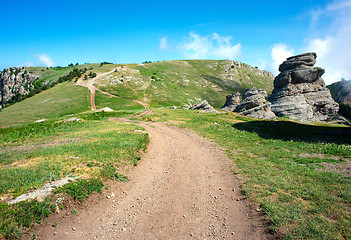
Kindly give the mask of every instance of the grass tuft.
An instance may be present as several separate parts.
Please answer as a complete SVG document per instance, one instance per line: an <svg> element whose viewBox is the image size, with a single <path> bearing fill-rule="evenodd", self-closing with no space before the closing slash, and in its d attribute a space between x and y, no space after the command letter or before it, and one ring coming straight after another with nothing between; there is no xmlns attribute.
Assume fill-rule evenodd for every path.
<svg viewBox="0 0 351 240"><path fill-rule="evenodd" d="M64 193L72 197L74 200L80 202L78 203L83 203L86 198L87 198L94 192L102 193L102 188L104 185L100 179L84 179L82 180L77 180L79 181L69 183L55 190L54 193Z"/></svg>

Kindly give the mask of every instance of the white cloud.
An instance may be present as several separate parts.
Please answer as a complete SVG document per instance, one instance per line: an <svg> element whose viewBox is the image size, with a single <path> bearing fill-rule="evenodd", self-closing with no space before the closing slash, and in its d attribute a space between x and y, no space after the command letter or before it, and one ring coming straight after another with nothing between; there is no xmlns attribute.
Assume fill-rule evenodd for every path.
<svg viewBox="0 0 351 240"><path fill-rule="evenodd" d="M185 57L189 59L204 59L208 58L223 59L233 59L237 58L241 56L241 44L239 43L232 45L231 41L232 37L231 36L227 37L223 37L216 33L211 34L213 35L203 36L199 35L193 32L190 32L188 37L185 38L185 42L179 44L179 48L182 52Z"/></svg>
<svg viewBox="0 0 351 240"><path fill-rule="evenodd" d="M276 75L280 74L278 69L280 64L284 61L289 57L294 55L294 49L291 48L285 44L281 43L278 43L271 46L271 59L268 61L264 61L260 68L271 72L275 75Z"/></svg>
<svg viewBox="0 0 351 240"><path fill-rule="evenodd" d="M168 50L169 48L167 41L167 37L162 37L160 40L159 49L162 50Z"/></svg>
<svg viewBox="0 0 351 240"><path fill-rule="evenodd" d="M317 33L318 37L311 38L306 41L307 45L304 51L315 51L317 54L317 65L323 68L325 68L326 72L323 77L327 85L342 79L341 78L351 79L351 63L350 59L351 53L351 47L350 43L351 35L351 15L349 14L351 11L351 0L345 0L343 1L335 1L323 8L318 10L318 15L315 11L311 13L312 17L312 23L315 25L321 24L327 20L331 19L330 24L330 31Z"/></svg>
<svg viewBox="0 0 351 240"><path fill-rule="evenodd" d="M23 63L22 66L27 67L31 67L35 65L31 62L27 62L27 61Z"/></svg>
<svg viewBox="0 0 351 240"><path fill-rule="evenodd" d="M224 37L216 33L211 34L213 35L202 36L194 32L190 32L188 36L186 36L182 42L179 42L172 47L168 45L167 38L165 37L161 38L160 41L159 49L164 50L168 50L172 48L177 51L181 53L185 58L190 59L206 59L210 58L217 59L235 59L241 56L241 49L242 47L240 43L233 45L231 42L232 36Z"/></svg>
<svg viewBox="0 0 351 240"><path fill-rule="evenodd" d="M351 15L349 14L351 11L351 0L337 0L325 6L312 11L311 12L311 24L313 28L310 32L311 37L307 37L305 40L304 46L298 49L298 53L311 52L317 52L317 61L316 66L324 68L327 72L322 76L327 85L340 80L342 78L351 79L351 63L350 59L351 53L351 46L350 42L351 36ZM285 59L289 55L293 55L294 49L288 48L287 45L281 43L279 44L275 44L271 49L271 60L262 62L264 63L260 66L264 69L270 71L276 75L278 74L278 67Z"/></svg>
<svg viewBox="0 0 351 240"><path fill-rule="evenodd" d="M179 48L182 52L185 57L189 59L200 59L207 58L209 54L209 50L213 48L211 41L208 36L202 37L201 36L194 33L195 32L190 32L188 37L185 40L185 44L184 42L179 44Z"/></svg>
<svg viewBox="0 0 351 240"><path fill-rule="evenodd" d="M38 57L41 64L44 64L46 67L50 67L54 65L54 62L52 58L47 54L39 54L35 56Z"/></svg>

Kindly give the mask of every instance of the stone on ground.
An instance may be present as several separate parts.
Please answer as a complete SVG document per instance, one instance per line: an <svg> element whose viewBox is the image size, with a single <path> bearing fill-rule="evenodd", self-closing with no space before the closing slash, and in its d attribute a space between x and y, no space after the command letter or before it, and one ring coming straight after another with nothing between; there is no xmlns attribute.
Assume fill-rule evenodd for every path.
<svg viewBox="0 0 351 240"><path fill-rule="evenodd" d="M218 113L219 112L215 110L207 101L208 100L204 100L201 102L199 102L190 107L189 110L202 110L208 112L214 113Z"/></svg>

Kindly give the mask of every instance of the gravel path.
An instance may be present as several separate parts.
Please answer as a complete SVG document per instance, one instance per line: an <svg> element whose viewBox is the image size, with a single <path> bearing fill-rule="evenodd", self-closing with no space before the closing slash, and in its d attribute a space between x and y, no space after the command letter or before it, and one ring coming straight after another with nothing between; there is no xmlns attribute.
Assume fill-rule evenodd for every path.
<svg viewBox="0 0 351 240"><path fill-rule="evenodd" d="M127 174L130 180L128 183L114 183L108 191L108 197L100 200L97 204L78 210L78 215L71 217L49 217L47 224L40 226L34 230L39 239L182 239L268 239L269 235L264 234L264 227L260 221L250 217L249 209L239 190L239 183L231 171L232 161L221 151L217 149L215 144L191 131L165 125L161 123L140 123L150 135L150 147L136 168ZM51 227L56 220L56 228Z"/></svg>

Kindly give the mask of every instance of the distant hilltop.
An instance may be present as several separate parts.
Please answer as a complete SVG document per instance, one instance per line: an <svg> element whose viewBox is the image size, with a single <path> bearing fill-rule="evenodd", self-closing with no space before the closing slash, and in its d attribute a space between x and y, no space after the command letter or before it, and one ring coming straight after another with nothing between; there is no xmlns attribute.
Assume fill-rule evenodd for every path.
<svg viewBox="0 0 351 240"><path fill-rule="evenodd" d="M340 103L347 104L351 105L351 80L347 80L343 79L342 80L334 83L328 86L335 101L339 102Z"/></svg>
<svg viewBox="0 0 351 240"><path fill-rule="evenodd" d="M107 86L114 86L119 89L119 94L124 97L139 98L143 96L149 99L149 104L156 104L182 105L187 104L197 99L208 98L210 103L217 107L223 106L221 95L236 91L243 93L247 88L254 87L263 88L270 92L273 88L273 81L274 77L272 73L260 69L237 61L227 60L173 60L175 61L150 62L145 62L141 64L113 64L108 62L77 65L71 64L65 67L23 67L6 69L0 72L0 109L25 99L50 88L64 81L75 81L79 78L93 78L97 73L110 70L121 66L121 70L111 73L108 77L111 81L106 82ZM122 95L131 90L133 95Z"/></svg>

